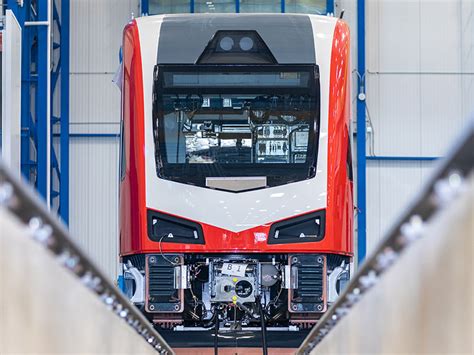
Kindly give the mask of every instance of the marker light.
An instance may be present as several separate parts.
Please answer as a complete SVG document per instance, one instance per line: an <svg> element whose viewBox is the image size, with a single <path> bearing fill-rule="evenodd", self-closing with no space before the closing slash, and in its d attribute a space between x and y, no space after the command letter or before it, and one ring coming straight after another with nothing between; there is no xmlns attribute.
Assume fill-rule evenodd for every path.
<svg viewBox="0 0 474 355"><path fill-rule="evenodd" d="M252 39L249 37L245 36L240 39L239 44L240 48L244 51L247 51L253 48L254 43Z"/></svg>
<svg viewBox="0 0 474 355"><path fill-rule="evenodd" d="M197 60L195 64L278 64L270 50L256 31L250 31L232 30L230 31L217 31L212 37L204 50Z"/></svg>
<svg viewBox="0 0 474 355"><path fill-rule="evenodd" d="M232 38L227 36L225 37L223 37L219 43L220 46L222 50L228 51L232 49L234 45L234 42Z"/></svg>

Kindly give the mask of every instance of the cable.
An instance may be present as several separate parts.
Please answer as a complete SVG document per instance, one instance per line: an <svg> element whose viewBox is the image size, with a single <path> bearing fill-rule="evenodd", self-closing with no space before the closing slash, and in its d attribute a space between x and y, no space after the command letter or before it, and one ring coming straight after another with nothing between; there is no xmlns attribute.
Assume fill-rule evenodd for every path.
<svg viewBox="0 0 474 355"><path fill-rule="evenodd" d="M214 312L211 312L212 315L210 319L205 323L203 323L203 328L210 329L211 329L213 324L215 327L215 320L217 312L216 311L215 307L213 307ZM205 303L201 304L204 305L204 304Z"/></svg>
<svg viewBox="0 0 474 355"><path fill-rule="evenodd" d="M272 305L276 307L276 303L278 302L280 296L283 289L284 288L280 287L279 291L275 298L269 301L266 307L265 306L265 311L270 317L269 309L270 311L270 306Z"/></svg>
<svg viewBox="0 0 474 355"><path fill-rule="evenodd" d="M259 297L257 302L259 307L260 318L261 322L262 340L262 345L263 355L268 355L267 341L266 328L264 313L260 298L261 297Z"/></svg>
<svg viewBox="0 0 474 355"><path fill-rule="evenodd" d="M374 143L375 131L373 126L372 119L370 113L369 106L367 100L366 101L366 106L365 104L368 120L369 126L371 129L370 136L369 153L371 156L375 156L374 147Z"/></svg>
<svg viewBox="0 0 474 355"><path fill-rule="evenodd" d="M375 139L374 134L375 132L370 112L369 105L368 106L367 98L364 99L365 103L366 113L367 120L366 125L367 123L371 130L370 134L370 138L369 137L369 135L366 135L366 141L370 139L369 144L369 155L372 156L376 156L375 153L374 143ZM366 94L365 87L365 81L366 73L372 74L371 72L367 71L361 76L359 72L355 69L351 72L357 75L359 82L359 86L364 88L363 93ZM358 99L358 93L353 100L352 102L353 102ZM359 90L360 92L360 87Z"/></svg>
<svg viewBox="0 0 474 355"><path fill-rule="evenodd" d="M216 313L215 327L214 334L214 355L218 355L218 341L219 323L219 309L216 307L215 311Z"/></svg>
<svg viewBox="0 0 474 355"><path fill-rule="evenodd" d="M160 238L159 243L159 248L160 254L163 258L165 260L172 265L175 266L179 265L179 263L175 263L169 259L163 254L162 249L162 241L164 237L168 236L169 235L164 235Z"/></svg>

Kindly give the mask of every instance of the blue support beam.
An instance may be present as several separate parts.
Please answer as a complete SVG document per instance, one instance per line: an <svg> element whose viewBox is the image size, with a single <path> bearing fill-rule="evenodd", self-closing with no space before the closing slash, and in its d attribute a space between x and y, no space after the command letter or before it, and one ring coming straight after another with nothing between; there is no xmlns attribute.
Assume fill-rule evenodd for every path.
<svg viewBox="0 0 474 355"><path fill-rule="evenodd" d="M121 134L117 133L69 133L69 138L119 138ZM59 134L54 134L55 137L59 137L61 135Z"/></svg>
<svg viewBox="0 0 474 355"><path fill-rule="evenodd" d="M141 0L141 10L142 14L147 15L149 14L149 0Z"/></svg>
<svg viewBox="0 0 474 355"><path fill-rule="evenodd" d="M357 70L359 74L359 94L357 100L357 205L359 212L357 218L357 254L358 266L362 263L366 255L366 220L367 216L366 199L366 113L365 90L365 42L365 0L357 0Z"/></svg>
<svg viewBox="0 0 474 355"><path fill-rule="evenodd" d="M59 214L64 222L68 225L69 219L69 45L70 23L70 0L61 0L61 11L60 48L61 68L60 72L61 78L60 93L60 162L61 172L59 182L60 191L59 200Z"/></svg>
<svg viewBox="0 0 474 355"><path fill-rule="evenodd" d="M334 14L334 0L326 0L326 13L329 14L331 13Z"/></svg>
<svg viewBox="0 0 474 355"><path fill-rule="evenodd" d="M53 199L58 198L58 212L67 224L68 217L69 141L69 116L69 0L53 0L50 8L47 0L23 0L22 7L17 0L8 0L8 6L14 13L22 28L21 91L21 152L22 174L38 191L45 199L50 191L49 205L53 206ZM49 34L56 38L59 33L60 41L55 38L51 41L52 49L57 55L53 55L50 59ZM59 144L53 145L53 134L56 130L60 135ZM54 114L50 108L56 105L60 101L60 112ZM51 28L44 23L52 19ZM55 145L59 147L60 156L55 150ZM47 139L49 131L52 140ZM24 24L31 21L30 26ZM60 85L61 90L57 89Z"/></svg>
<svg viewBox="0 0 474 355"><path fill-rule="evenodd" d="M378 161L434 161L439 159L442 157L428 156L367 156L366 158L367 160Z"/></svg>
<svg viewBox="0 0 474 355"><path fill-rule="evenodd" d="M49 191L50 189L48 176L50 176L49 165L49 159L48 155L49 149L48 133L50 126L49 117L48 86L50 72L49 69L48 55L49 51L48 44L48 26L37 26L37 67L38 83L35 91L36 103L35 117L37 134L36 158L37 164L37 168L36 187L40 195L49 199ZM48 21L48 2L45 0L40 0L37 4L37 11L38 17L37 21Z"/></svg>

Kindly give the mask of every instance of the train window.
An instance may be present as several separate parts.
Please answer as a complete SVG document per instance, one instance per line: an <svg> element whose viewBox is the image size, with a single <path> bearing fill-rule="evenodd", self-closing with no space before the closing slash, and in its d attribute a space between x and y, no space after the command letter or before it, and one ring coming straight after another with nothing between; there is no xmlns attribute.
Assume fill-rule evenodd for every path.
<svg viewBox="0 0 474 355"><path fill-rule="evenodd" d="M221 0L217 1L199 0L147 0L148 4L148 12L150 15L161 14L170 14L189 13L193 11L196 13L233 13L237 12L246 13L278 13L282 12L291 13L318 14L326 14L327 10L327 0L233 0Z"/></svg>
<svg viewBox="0 0 474 355"><path fill-rule="evenodd" d="M149 0L149 14L161 14L184 13L190 13L190 0Z"/></svg>
<svg viewBox="0 0 474 355"><path fill-rule="evenodd" d="M245 13L281 13L281 0L240 0L240 12Z"/></svg>
<svg viewBox="0 0 474 355"><path fill-rule="evenodd" d="M197 13L235 13L236 9L236 4L235 0L222 0L213 2L208 0L194 0L194 12Z"/></svg>
<svg viewBox="0 0 474 355"><path fill-rule="evenodd" d="M204 186L206 177L266 176L268 187L313 177L315 173L319 114L319 88L316 67L269 69L259 71L239 68L219 70L214 66L213 71L197 70L186 72L162 69L155 84L154 126L158 173L161 178Z"/></svg>
<svg viewBox="0 0 474 355"><path fill-rule="evenodd" d="M285 0L285 12L290 13L318 14L322 15L326 14L327 10L327 0Z"/></svg>

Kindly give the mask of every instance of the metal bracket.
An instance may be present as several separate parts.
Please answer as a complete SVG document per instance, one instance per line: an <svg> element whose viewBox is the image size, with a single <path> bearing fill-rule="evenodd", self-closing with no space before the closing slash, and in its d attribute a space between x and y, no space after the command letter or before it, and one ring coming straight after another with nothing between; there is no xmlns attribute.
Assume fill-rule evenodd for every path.
<svg viewBox="0 0 474 355"><path fill-rule="evenodd" d="M282 288L286 289L290 289L291 287L291 266L289 265L284 265L284 267L282 271L283 276L282 281Z"/></svg>
<svg viewBox="0 0 474 355"><path fill-rule="evenodd" d="M127 272L131 274L135 282L136 287L133 295L130 300L132 303L136 304L140 304L144 303L145 299L145 279L143 275L141 273L136 267L135 268L129 260L126 266L125 264L126 272Z"/></svg>
<svg viewBox="0 0 474 355"><path fill-rule="evenodd" d="M341 274L343 274L346 270L346 266L344 260L341 265L342 266L338 266L329 274L328 279L328 302L330 303L335 302L337 298L339 295L337 291L336 285L339 278Z"/></svg>
<svg viewBox="0 0 474 355"><path fill-rule="evenodd" d="M190 283L189 270L187 265L179 265L174 268L175 277L174 286L175 289L187 289L190 287Z"/></svg>

